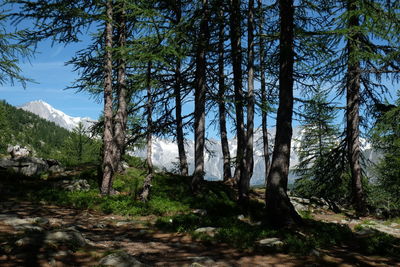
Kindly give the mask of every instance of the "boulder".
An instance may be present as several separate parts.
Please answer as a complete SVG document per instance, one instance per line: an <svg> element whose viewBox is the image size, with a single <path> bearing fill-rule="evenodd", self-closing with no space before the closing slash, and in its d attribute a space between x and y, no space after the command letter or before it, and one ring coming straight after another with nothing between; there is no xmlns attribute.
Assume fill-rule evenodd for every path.
<svg viewBox="0 0 400 267"><path fill-rule="evenodd" d="M101 259L99 263L100 265L118 267L141 267L145 266L144 264L134 258L134 257L127 253L123 251L119 252L113 253Z"/></svg>
<svg viewBox="0 0 400 267"><path fill-rule="evenodd" d="M44 242L48 245L55 246L61 245L61 244L76 248L82 247L86 245L87 244L85 239L80 232L75 229L71 228L66 228L68 229L62 229L56 230L46 233Z"/></svg>
<svg viewBox="0 0 400 267"><path fill-rule="evenodd" d="M31 153L31 152L28 148L20 146L21 145L16 145L14 146L10 145L9 147L8 145L7 151L11 156L12 159L16 159L24 157L28 157Z"/></svg>
<svg viewBox="0 0 400 267"><path fill-rule="evenodd" d="M207 235L211 237L214 237L218 229L214 227L201 227L203 228L199 228L195 230L195 233L201 233Z"/></svg>
<svg viewBox="0 0 400 267"><path fill-rule="evenodd" d="M259 247L275 249L279 249L283 248L284 244L285 243L278 238L272 237L273 238L268 238L262 239L258 241L257 242L257 243Z"/></svg>
<svg viewBox="0 0 400 267"><path fill-rule="evenodd" d="M27 176L36 176L48 171L49 167L47 163L42 159L34 157L21 157L17 158L4 158L0 159L0 167L4 169L12 170L17 173Z"/></svg>
<svg viewBox="0 0 400 267"><path fill-rule="evenodd" d="M90 186L86 179L78 179L76 180L64 180L56 182L54 185L57 188L61 188L65 190L73 192L74 191L86 191L90 190Z"/></svg>

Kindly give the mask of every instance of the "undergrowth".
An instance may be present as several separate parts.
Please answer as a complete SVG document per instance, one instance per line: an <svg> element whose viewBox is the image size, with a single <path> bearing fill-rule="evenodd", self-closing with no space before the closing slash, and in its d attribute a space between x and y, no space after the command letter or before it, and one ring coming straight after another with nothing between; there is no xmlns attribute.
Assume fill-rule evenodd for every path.
<svg viewBox="0 0 400 267"><path fill-rule="evenodd" d="M366 237L358 237L346 226L315 221L311 213L302 213L305 224L299 227L280 230L273 229L261 223L265 216L263 203L256 201L250 201L247 213L236 203L236 191L220 182L204 182L199 193L194 196L190 190L191 177L187 177L162 173L155 174L149 202L145 203L138 200L138 195L145 176L145 170L138 168L129 168L125 174L118 175L114 182L114 187L120 194L103 197L99 195L96 167L81 169L78 173L62 179L86 179L91 186L90 190L85 192L81 191L69 192L53 186L58 179L41 180L37 178L25 179L12 175L1 181L7 185L8 191L0 197L5 199L11 195L37 202L48 203L80 209L88 209L102 212L132 216L140 216L153 215L157 216L155 226L162 231L188 233L207 244L226 243L237 248L249 250L266 250L256 242L265 238L277 237L285 244L280 249L287 252L300 255L308 255L313 249L344 245L357 241L362 251L369 254L388 255L395 256L400 255L400 244L399 239L378 232ZM201 227L215 227L216 231L214 236L201 234L194 231ZM137 165L143 164L137 161Z"/></svg>

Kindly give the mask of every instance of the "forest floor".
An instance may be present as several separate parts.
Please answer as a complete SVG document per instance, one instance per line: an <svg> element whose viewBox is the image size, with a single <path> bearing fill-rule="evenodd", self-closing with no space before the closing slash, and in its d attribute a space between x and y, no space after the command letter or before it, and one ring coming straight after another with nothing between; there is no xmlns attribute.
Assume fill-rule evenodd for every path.
<svg viewBox="0 0 400 267"><path fill-rule="evenodd" d="M4 185L2 189L8 193L2 196L0 206L0 266L101 266L101 260L108 255L122 252L131 257L124 266L144 266L132 263L132 258L148 266L314 266L400 266L400 259L393 255L387 256L386 250L399 251L400 228L397 224L385 225L391 230L390 243L383 243L379 251L366 252L362 248L362 241L373 242L380 242L382 237L359 226L361 222L370 226L382 224L374 223L374 218L350 218L343 214L336 214L329 211L317 211L312 214L312 219L308 219L311 228L320 223L333 227L352 229L351 237L329 245L324 244L304 254L295 251L275 250L260 248L239 248L227 243L212 239L204 240L184 231L167 231L159 226L160 215L124 216L87 209L80 209L51 204L46 201L38 201L24 200L21 193L4 190ZM77 240L63 243L56 239L51 242L50 238L61 234L74 235ZM295 230L300 235L308 235L307 228ZM384 234L383 239L390 237ZM237 236L239 241L242 236Z"/></svg>

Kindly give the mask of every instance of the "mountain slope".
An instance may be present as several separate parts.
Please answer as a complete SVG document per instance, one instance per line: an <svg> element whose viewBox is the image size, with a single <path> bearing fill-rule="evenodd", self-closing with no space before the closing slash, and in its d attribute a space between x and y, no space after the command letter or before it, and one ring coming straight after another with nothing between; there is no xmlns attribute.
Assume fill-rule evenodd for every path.
<svg viewBox="0 0 400 267"><path fill-rule="evenodd" d="M32 113L15 107L9 104L4 101L0 101L0 153L6 153L7 147L9 145L15 145L17 144L30 147L35 151L38 156L44 157L48 157L55 151L61 148L64 141L70 134L70 132L63 128L58 126L53 122L48 121Z"/></svg>
<svg viewBox="0 0 400 267"><path fill-rule="evenodd" d="M56 109L47 103L41 100L34 101L30 102L18 107L19 108L28 111L37 115L42 118L55 123L57 125L66 129L70 131L78 126L79 123L81 122L84 126L86 128L90 127L95 121L90 118L86 117L83 118L79 117L72 117L59 110Z"/></svg>

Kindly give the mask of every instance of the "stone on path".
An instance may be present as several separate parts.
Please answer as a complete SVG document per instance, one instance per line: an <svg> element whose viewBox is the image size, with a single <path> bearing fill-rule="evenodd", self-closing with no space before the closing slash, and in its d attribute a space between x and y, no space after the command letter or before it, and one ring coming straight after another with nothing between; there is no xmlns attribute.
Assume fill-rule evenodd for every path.
<svg viewBox="0 0 400 267"><path fill-rule="evenodd" d="M284 242L282 241L278 238L274 237L270 238L268 238L262 239L258 241L257 242L258 246L261 247L267 248L280 249L284 246Z"/></svg>
<svg viewBox="0 0 400 267"><path fill-rule="evenodd" d="M218 228L212 227L201 227L203 228L199 228L195 230L195 233L201 233L207 235L211 237L214 237L216 233L217 229Z"/></svg>
<svg viewBox="0 0 400 267"><path fill-rule="evenodd" d="M101 265L117 267L142 267L147 266L142 263L129 254L123 251L119 252L113 253L101 259L99 263Z"/></svg>

